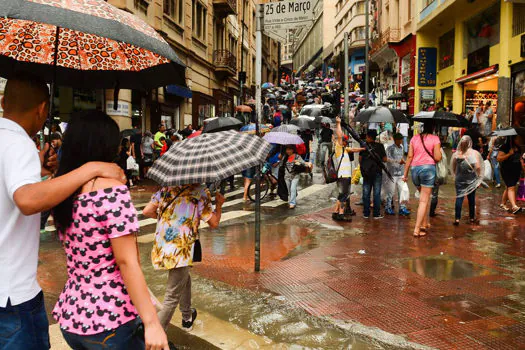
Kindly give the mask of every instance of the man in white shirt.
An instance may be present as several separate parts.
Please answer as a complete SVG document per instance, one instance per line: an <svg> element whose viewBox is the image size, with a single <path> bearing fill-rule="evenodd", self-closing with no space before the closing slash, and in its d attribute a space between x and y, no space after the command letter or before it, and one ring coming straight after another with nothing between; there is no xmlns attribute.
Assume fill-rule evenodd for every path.
<svg viewBox="0 0 525 350"><path fill-rule="evenodd" d="M125 176L116 164L96 163L89 163L63 176L41 182L41 176L51 174L43 167L44 155L49 146L39 154L31 139L42 127L48 114L49 91L45 83L29 75L21 74L8 80L1 103L4 113L4 118L0 118L0 216L4 221L0 229L0 349L49 349L48 323L41 289L37 281L40 212L52 209L90 180L98 176L116 178L125 183Z"/></svg>

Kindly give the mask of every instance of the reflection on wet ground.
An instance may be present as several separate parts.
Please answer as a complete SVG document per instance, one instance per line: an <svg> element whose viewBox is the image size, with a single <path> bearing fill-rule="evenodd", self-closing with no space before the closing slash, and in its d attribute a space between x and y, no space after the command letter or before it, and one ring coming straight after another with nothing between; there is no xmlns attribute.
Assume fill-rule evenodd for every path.
<svg viewBox="0 0 525 350"><path fill-rule="evenodd" d="M484 276L492 274L492 271L481 266L473 264L473 263L452 257L420 257L406 260L402 264L402 266L412 272L414 272L421 276L434 279L440 281L446 281L456 279L467 278L477 276Z"/></svg>

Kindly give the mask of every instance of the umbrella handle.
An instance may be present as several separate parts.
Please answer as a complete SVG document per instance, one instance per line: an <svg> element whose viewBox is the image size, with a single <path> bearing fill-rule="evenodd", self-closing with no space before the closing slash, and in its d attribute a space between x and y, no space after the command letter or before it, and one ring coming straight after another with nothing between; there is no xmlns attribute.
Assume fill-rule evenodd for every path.
<svg viewBox="0 0 525 350"><path fill-rule="evenodd" d="M52 81L50 85L50 96L48 117L47 119L49 131L48 135L47 140L45 138L45 123L42 128L41 147L42 151L44 149L46 141L50 142L51 134L51 128L53 120L52 116L54 105L54 100L55 84L57 72L58 50L59 43L60 27L58 26L56 27L55 40L54 54L53 71L53 76ZM43 163L46 164L46 162Z"/></svg>

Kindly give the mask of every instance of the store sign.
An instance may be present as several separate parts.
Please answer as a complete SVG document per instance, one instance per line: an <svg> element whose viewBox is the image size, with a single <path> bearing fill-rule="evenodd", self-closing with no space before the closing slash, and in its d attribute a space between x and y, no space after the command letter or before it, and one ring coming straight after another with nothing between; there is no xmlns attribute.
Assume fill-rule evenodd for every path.
<svg viewBox="0 0 525 350"><path fill-rule="evenodd" d="M436 86L437 60L437 48L421 47L418 51L418 86Z"/></svg>
<svg viewBox="0 0 525 350"><path fill-rule="evenodd" d="M421 90L420 91L420 100L431 101L435 100L435 90L429 89L423 89Z"/></svg>
<svg viewBox="0 0 525 350"><path fill-rule="evenodd" d="M108 115L115 116L126 116L126 117L130 116L130 102L118 101L116 110L115 108L114 110L114 102L112 101L107 101L106 104L106 112Z"/></svg>
<svg viewBox="0 0 525 350"><path fill-rule="evenodd" d="M521 57L525 57L525 35L524 33L521 37L521 43L520 47L521 47L520 51L520 55Z"/></svg>
<svg viewBox="0 0 525 350"><path fill-rule="evenodd" d="M269 2L264 4L263 29L265 31L272 31L297 28L297 27L311 24L313 20L314 0L286 0L284 1L279 1Z"/></svg>

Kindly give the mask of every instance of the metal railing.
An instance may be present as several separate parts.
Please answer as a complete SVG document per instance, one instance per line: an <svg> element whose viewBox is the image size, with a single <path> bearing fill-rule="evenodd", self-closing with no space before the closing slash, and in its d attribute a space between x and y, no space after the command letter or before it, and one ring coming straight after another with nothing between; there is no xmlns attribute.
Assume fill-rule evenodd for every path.
<svg viewBox="0 0 525 350"><path fill-rule="evenodd" d="M236 65L237 63L236 56L232 54L229 50L221 49L219 50L215 50L213 53L213 64L218 68L226 68L230 69L235 72L236 70Z"/></svg>
<svg viewBox="0 0 525 350"><path fill-rule="evenodd" d="M379 35L379 37L371 41L371 54L372 54L377 51L384 46L391 42L397 42L401 39L400 36L400 31L399 29L389 28Z"/></svg>

